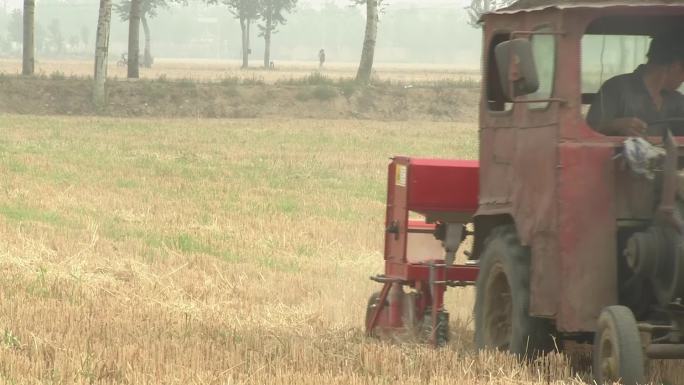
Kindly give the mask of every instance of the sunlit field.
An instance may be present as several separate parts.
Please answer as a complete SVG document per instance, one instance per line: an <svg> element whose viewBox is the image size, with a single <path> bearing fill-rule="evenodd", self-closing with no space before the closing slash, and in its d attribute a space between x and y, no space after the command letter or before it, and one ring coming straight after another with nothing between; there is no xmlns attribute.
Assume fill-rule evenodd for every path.
<svg viewBox="0 0 684 385"><path fill-rule="evenodd" d="M140 77L150 79L166 78L171 79L187 79L207 81L217 81L234 77L251 80L257 80L269 83L284 82L303 78L320 69L317 62L276 62L274 70L264 70L262 61L250 61L251 68L247 70L240 69L241 62L225 60L177 59L156 59L152 69L140 68ZM418 82L469 81L479 81L478 69L467 69L458 66L421 64L398 64L376 63L374 75L377 80L389 80L405 83ZM36 65L36 73L48 76L55 74L70 76L92 76L93 68L93 60L42 60L38 57ZM354 77L358 63L326 63L321 70L322 74L333 79L350 79ZM21 61L17 59L0 59L0 73L14 74L21 73ZM109 77L126 78L127 68L116 64L118 57L110 57L108 72Z"/></svg>
<svg viewBox="0 0 684 385"><path fill-rule="evenodd" d="M0 351L0 383L14 384L442 384L581 383L581 377L572 375L566 357L559 355L525 365L504 354L476 352L472 343L472 291L452 288L447 294L451 321L451 343L439 351L416 343L400 344L365 338L362 325L367 297L379 287L367 278L380 270L387 157L398 154L476 159L478 130L470 123L286 120L128 120L97 118L68 118L0 115L0 168L2 183L0 206Z"/></svg>
<svg viewBox="0 0 684 385"><path fill-rule="evenodd" d="M1 116L0 148L3 185L0 208L1 252L0 375L4 383L256 384L453 383L456 372L464 383L483 382L503 371L508 378L541 380L542 373L518 368L515 362L505 357L477 356L471 347L471 294L463 289L450 292L453 342L446 350L388 344L364 338L362 324L366 299L377 287L367 277L380 270L385 171L388 157L394 154L476 157L476 130L472 125L436 123L384 123L349 121L294 121L130 120Z"/></svg>

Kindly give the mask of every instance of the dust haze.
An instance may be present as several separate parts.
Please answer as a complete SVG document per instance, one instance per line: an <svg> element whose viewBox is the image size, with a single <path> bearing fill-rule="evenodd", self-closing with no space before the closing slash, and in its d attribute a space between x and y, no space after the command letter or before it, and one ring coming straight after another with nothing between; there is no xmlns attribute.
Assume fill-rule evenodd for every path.
<svg viewBox="0 0 684 385"><path fill-rule="evenodd" d="M380 14L375 62L380 65L384 63L422 63L466 69L478 69L481 41L480 30L469 26L463 2L427 1L399 1L390 2ZM300 1L292 13L284 15L287 21L278 27L272 38L271 59L276 64L293 61L316 62L318 50L325 49L328 63L358 63L365 24L364 7L352 7L350 1ZM168 8L158 8L156 17L148 17L151 37L152 55L156 58L238 60L241 56L241 32L239 22L224 5L207 6L204 2L191 1L186 7L173 4ZM37 56L44 59L91 58L93 54L98 7L98 0L38 0L36 7L36 29L35 33ZM20 2L13 0L0 1L0 57L16 57L21 55L21 25ZM127 51L128 23L113 11L110 41L110 58L115 59ZM263 56L265 43L256 22L250 31L251 51L250 60L259 62Z"/></svg>

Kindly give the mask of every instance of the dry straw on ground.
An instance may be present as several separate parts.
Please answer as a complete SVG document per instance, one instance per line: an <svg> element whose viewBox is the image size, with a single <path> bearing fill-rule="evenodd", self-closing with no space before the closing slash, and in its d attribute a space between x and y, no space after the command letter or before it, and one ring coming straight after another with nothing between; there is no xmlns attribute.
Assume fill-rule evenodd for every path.
<svg viewBox="0 0 684 385"><path fill-rule="evenodd" d="M305 120L179 121L24 117L0 115L0 171L3 177L0 209L0 384L514 384L580 383L561 354L525 366L505 354L477 353L472 348L471 291L461 289L448 292L452 321L452 342L446 349L436 350L415 344L401 345L365 339L361 326L366 298L376 287L367 276L380 270L386 159L394 153L475 158L477 133L473 125L417 122L394 123Z"/></svg>

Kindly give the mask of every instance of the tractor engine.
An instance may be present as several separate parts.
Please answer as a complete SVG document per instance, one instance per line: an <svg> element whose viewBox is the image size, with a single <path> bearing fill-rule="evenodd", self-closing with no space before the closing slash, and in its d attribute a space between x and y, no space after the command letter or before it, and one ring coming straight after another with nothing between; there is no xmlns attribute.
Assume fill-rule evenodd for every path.
<svg viewBox="0 0 684 385"><path fill-rule="evenodd" d="M648 226L631 234L627 240L623 252L627 267L634 274L621 285L626 288L638 281L648 283L655 301L662 308L681 301L684 296L684 225L682 221L684 206L678 187L684 176L677 171L678 163L678 152L670 131L664 135L664 150L649 144L641 139L628 139L625 143L623 154L632 172L651 180L654 185L654 191L660 191L652 218Z"/></svg>
<svg viewBox="0 0 684 385"><path fill-rule="evenodd" d="M677 231L667 224L655 223L644 231L635 233L629 238L624 254L628 266L634 274L634 279L639 279L648 282L659 305L665 306L684 297L684 237Z"/></svg>

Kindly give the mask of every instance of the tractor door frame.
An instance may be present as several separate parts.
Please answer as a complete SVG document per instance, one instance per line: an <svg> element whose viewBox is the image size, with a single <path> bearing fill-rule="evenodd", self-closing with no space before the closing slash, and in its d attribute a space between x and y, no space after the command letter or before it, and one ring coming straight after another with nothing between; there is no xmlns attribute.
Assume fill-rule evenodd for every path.
<svg viewBox="0 0 684 385"><path fill-rule="evenodd" d="M550 100L540 107L538 103L515 102L509 104L510 109L502 111L491 111L492 81L499 81L492 68L496 64L492 56L494 43L498 43L497 37L504 33L533 40L538 38L553 42L552 64L553 72L549 78L541 81L549 88L548 99L556 99L561 90L559 86L566 65L558 58L562 43L563 13L555 8L536 12L512 14L494 14L485 18L485 40L487 47L483 52L483 73L488 75L483 81L480 120L480 208L476 216L476 239L475 256L482 250L483 243L492 228L505 223L514 223L522 244L530 248L532 256L531 292L530 311L533 315L553 318L558 308L558 296L548 293L558 293L559 265L557 235L557 180L559 120L560 102ZM541 29L548 29L542 34L534 34Z"/></svg>

